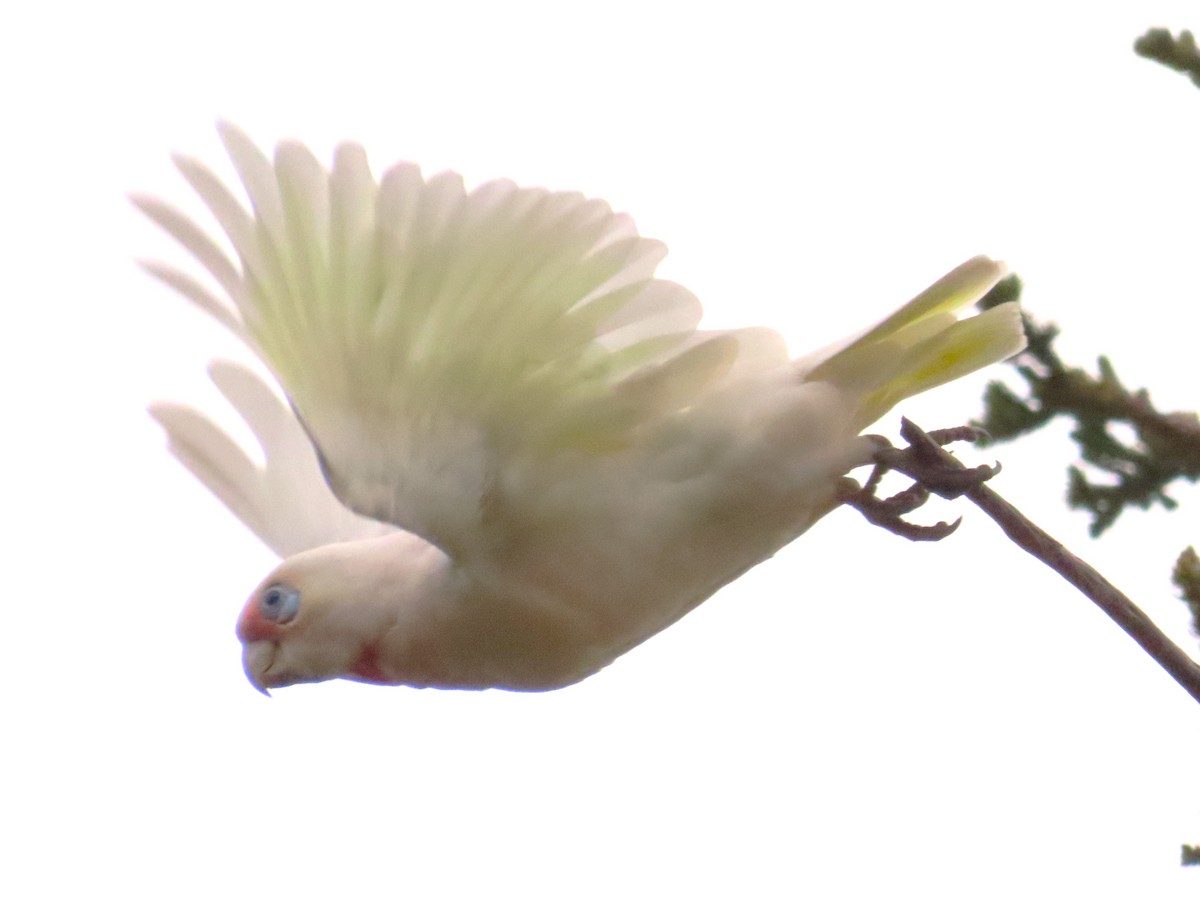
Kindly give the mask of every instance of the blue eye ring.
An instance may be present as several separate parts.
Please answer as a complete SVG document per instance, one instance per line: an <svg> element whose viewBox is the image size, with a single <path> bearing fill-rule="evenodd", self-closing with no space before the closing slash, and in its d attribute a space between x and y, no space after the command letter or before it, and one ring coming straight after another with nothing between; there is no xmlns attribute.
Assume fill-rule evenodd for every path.
<svg viewBox="0 0 1200 905"><path fill-rule="evenodd" d="M281 624L291 621L298 613L300 602L300 594L298 590L282 583L275 583L265 588L259 598L259 612L270 621Z"/></svg>

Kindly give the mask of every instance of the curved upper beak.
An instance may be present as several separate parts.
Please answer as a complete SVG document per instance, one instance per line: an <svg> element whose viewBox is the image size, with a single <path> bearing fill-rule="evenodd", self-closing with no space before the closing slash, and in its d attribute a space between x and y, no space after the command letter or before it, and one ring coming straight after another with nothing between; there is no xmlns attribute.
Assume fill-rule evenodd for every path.
<svg viewBox="0 0 1200 905"><path fill-rule="evenodd" d="M243 642L243 668L246 676L252 686L264 695L270 697L267 682L267 673L273 664L277 650L277 642L264 640Z"/></svg>

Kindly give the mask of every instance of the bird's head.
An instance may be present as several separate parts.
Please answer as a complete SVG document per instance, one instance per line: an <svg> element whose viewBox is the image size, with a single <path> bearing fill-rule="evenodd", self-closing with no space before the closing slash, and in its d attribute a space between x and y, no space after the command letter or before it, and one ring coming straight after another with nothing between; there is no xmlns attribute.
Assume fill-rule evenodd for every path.
<svg viewBox="0 0 1200 905"><path fill-rule="evenodd" d="M342 678L389 684L402 679L388 675L378 664L378 648L382 638L405 612L395 604L415 591L414 579L430 566L430 557L412 544L417 538L392 536L330 545L299 553L285 560L255 589L241 612L235 631L243 646L243 667L252 686L266 694L270 688Z"/></svg>

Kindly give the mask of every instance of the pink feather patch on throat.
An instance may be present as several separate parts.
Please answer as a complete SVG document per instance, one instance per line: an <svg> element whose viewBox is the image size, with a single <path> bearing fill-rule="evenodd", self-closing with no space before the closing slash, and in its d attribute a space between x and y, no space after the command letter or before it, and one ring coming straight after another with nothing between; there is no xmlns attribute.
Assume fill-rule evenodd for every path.
<svg viewBox="0 0 1200 905"><path fill-rule="evenodd" d="M347 677L360 681L377 684L396 684L382 669L378 660L378 650L374 644L367 644L363 649L351 667Z"/></svg>

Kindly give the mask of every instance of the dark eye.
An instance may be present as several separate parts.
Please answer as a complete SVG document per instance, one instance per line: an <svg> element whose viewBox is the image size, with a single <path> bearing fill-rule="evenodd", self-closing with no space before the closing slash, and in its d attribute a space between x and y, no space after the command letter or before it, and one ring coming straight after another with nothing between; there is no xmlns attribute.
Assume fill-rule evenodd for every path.
<svg viewBox="0 0 1200 905"><path fill-rule="evenodd" d="M263 591L260 597L259 608L263 616L268 620L279 623L286 623L295 617L299 609L300 599L299 591L285 584L272 584Z"/></svg>

